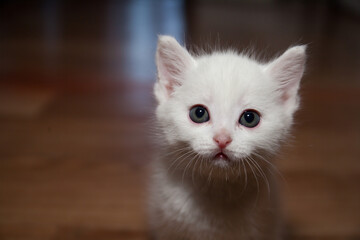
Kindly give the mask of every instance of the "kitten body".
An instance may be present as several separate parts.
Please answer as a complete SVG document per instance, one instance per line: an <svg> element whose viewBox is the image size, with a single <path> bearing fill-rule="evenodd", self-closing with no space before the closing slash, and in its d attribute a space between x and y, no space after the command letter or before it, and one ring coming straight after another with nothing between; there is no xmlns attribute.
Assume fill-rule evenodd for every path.
<svg viewBox="0 0 360 240"><path fill-rule="evenodd" d="M155 85L154 90L158 103L156 114L163 138L163 148L153 167L153 179L150 191L150 223L155 233L156 239L218 240L223 239L280 239L280 226L277 191L273 171L272 157L287 134L293 121L293 114L298 107L298 88L304 70L305 56L305 46L299 46L291 48L278 58L266 64L260 63L246 56L229 51L193 57L170 36L160 36L156 57L158 72L158 80ZM257 115L260 121L254 123Z"/></svg>

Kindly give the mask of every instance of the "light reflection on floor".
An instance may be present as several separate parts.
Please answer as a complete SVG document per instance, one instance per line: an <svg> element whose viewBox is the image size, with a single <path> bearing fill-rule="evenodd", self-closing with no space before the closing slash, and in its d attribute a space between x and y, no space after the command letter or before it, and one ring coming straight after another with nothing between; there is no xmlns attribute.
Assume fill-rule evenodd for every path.
<svg viewBox="0 0 360 240"><path fill-rule="evenodd" d="M135 0L127 3L124 12L124 4L119 4L115 2L109 5L108 23L107 33L109 44L108 48L110 59L110 74L117 76L121 74L123 76L134 81L143 82L151 81L155 80L156 70L154 59L156 48L157 36L163 34L168 34L173 36L183 43L185 29L184 0L163 0L154 2L143 0ZM120 21L126 21L127 29L121 28L124 24Z"/></svg>

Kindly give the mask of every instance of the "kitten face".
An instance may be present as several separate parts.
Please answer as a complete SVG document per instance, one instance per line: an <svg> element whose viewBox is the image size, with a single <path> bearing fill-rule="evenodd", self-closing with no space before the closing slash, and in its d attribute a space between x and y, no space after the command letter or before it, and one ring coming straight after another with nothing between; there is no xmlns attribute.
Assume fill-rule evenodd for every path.
<svg viewBox="0 0 360 240"><path fill-rule="evenodd" d="M220 53L194 58L171 37L160 37L157 58L159 78L155 86L155 94L158 100L157 116L169 145L183 144L190 146L191 150L203 159L207 159L216 165L224 166L250 156L258 151L274 152L291 125L293 112L297 109L297 89L303 70L303 61L295 54L296 63L302 72L295 77L297 70L285 79L280 72L284 71L283 64L290 62L287 58L279 63L277 62L281 57L272 63L264 65L248 58L231 52ZM261 120L253 125L247 124L246 119L253 122L257 113ZM197 123L196 119L199 115L202 118L205 110L207 115ZM249 110L247 118L240 119L245 112ZM304 47L299 52L304 57ZM285 72L291 69L286 65ZM274 77L279 75L283 77L283 81L278 77Z"/></svg>

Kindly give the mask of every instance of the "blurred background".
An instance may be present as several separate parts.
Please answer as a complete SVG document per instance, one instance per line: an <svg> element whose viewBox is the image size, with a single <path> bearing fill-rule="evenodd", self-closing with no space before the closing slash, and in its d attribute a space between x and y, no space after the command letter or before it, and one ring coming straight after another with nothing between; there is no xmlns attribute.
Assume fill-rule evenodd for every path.
<svg viewBox="0 0 360 240"><path fill-rule="evenodd" d="M307 71L302 84L302 108L297 115L297 121L291 146L285 148L277 163L284 176L284 202L287 239L360 239L360 2L355 0L282 1L278 0L234 1L199 0L187 1L180 0L86 1L54 0L33 1L0 0L0 239L148 239L145 203L147 178L146 171L153 151L147 121L152 118L155 105L152 94L152 86L156 78L154 56L158 34L170 34L190 48L220 48L255 49L263 59L270 59L295 44L308 44L308 58Z"/></svg>

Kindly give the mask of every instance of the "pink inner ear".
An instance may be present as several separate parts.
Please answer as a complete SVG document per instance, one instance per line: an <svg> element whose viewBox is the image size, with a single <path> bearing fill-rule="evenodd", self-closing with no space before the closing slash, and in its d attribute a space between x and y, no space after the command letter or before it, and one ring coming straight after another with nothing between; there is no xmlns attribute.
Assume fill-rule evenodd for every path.
<svg viewBox="0 0 360 240"><path fill-rule="evenodd" d="M180 70L176 68L177 67L172 64L174 63L164 63L162 59L160 64L159 62L159 72L161 79L162 77L161 81L166 90L168 97L173 92L175 84L176 85L180 85L180 84L176 78L179 76Z"/></svg>
<svg viewBox="0 0 360 240"><path fill-rule="evenodd" d="M156 58L158 69L158 79L160 88L162 91L157 92L159 98L163 98L159 95L163 93L163 97L166 99L171 96L176 87L181 85L184 79L184 72L193 66L194 61L191 56L186 49L179 45L176 40L170 37L160 37L159 41Z"/></svg>
<svg viewBox="0 0 360 240"><path fill-rule="evenodd" d="M174 88L173 89L173 85L167 84L166 83L165 87L168 94L168 95L172 94L170 93L173 92Z"/></svg>
<svg viewBox="0 0 360 240"><path fill-rule="evenodd" d="M283 94L281 95L281 99L284 103L285 102L291 97L288 93L289 92L283 92Z"/></svg>
<svg viewBox="0 0 360 240"><path fill-rule="evenodd" d="M278 82L279 86L279 90L281 93L281 99L284 103L292 100L290 99L296 98L299 85L304 70L305 56L305 48L300 46L294 47L288 50L282 55L277 59L271 63L268 72L273 79Z"/></svg>
<svg viewBox="0 0 360 240"><path fill-rule="evenodd" d="M182 63L183 59L182 59L177 56L173 58L168 62L166 62L163 64L168 75L167 77L171 77L176 78L176 77L181 75L181 71L185 69L184 63L183 65Z"/></svg>
<svg viewBox="0 0 360 240"><path fill-rule="evenodd" d="M300 76L296 76L295 72L292 80L289 76L289 78L287 81L285 80L282 85L280 89L281 93L281 99L283 102L287 102L290 98L295 97L296 97L299 82L298 78L299 79L302 77Z"/></svg>

